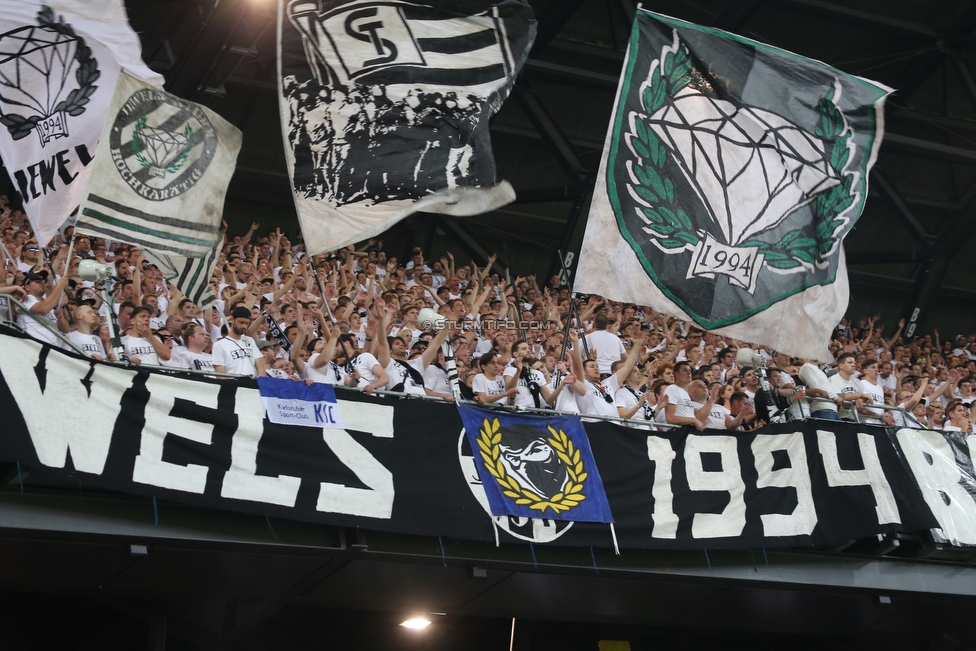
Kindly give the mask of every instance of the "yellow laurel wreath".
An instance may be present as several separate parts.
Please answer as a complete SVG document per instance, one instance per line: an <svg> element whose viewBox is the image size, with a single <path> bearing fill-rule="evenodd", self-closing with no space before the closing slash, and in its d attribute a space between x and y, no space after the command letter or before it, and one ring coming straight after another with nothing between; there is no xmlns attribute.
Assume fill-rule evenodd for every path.
<svg viewBox="0 0 976 651"><path fill-rule="evenodd" d="M552 437L547 440L567 467L568 481L563 491L547 500L522 487L515 477L508 475L500 458L499 444L501 439L499 418L490 423L485 418L477 440L485 467L501 487L504 495L515 500L516 505L526 506L543 514L551 508L556 514L570 510L587 497L582 492L588 475L585 471L580 452L563 430L557 430L551 426L546 426Z"/></svg>

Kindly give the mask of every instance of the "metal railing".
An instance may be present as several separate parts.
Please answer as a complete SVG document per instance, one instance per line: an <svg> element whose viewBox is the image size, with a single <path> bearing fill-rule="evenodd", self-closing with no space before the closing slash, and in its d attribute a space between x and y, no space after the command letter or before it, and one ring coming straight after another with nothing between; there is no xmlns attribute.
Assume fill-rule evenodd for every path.
<svg viewBox="0 0 976 651"><path fill-rule="evenodd" d="M601 415L562 411L551 409L512 405L484 404L464 399L457 402L483 408L509 412L561 416L569 415L587 419L621 423L631 428L644 430L677 429L684 426L674 424ZM30 312L25 305L11 295L0 295L0 323L10 326L21 332L25 332L16 322L13 313L14 306L54 335L59 341L85 357L90 357L48 321ZM105 360L101 363L128 369L149 369L175 375L202 376L212 378L243 378L247 376L223 372L194 370L161 365L135 364L128 361L115 361ZM371 395L388 396L403 399L417 399L449 404L456 401L439 396L379 390L372 390ZM906 423L914 422L918 429L928 429L912 413L901 407L882 405L871 405L870 408L902 413ZM856 407L853 402L848 402L844 405L851 409L855 422L861 423ZM334 384L335 388L346 391L364 392L360 388ZM793 420L807 420L808 418Z"/></svg>
<svg viewBox="0 0 976 651"><path fill-rule="evenodd" d="M878 405L872 404L866 408L873 409L879 409L884 411L899 412L903 414L903 418L906 423L912 421L916 424L918 429L929 429L925 425L921 423L915 415L902 407L885 405ZM845 402L845 406L849 407L854 417L855 422L860 423L862 414L858 413L854 402ZM916 428L909 425L912 429Z"/></svg>
<svg viewBox="0 0 976 651"><path fill-rule="evenodd" d="M30 312L24 304L12 296L6 295L0 295L0 323L25 334L29 337L31 336L18 324L11 308L15 306L20 314L24 314L49 332L65 345L82 356L90 358L90 356L69 339L46 319ZM202 371L162 365L136 364L129 361L115 361L104 359L103 363L121 368L134 369L143 368L173 373L211 377L237 378L246 377L235 374L212 371Z"/></svg>

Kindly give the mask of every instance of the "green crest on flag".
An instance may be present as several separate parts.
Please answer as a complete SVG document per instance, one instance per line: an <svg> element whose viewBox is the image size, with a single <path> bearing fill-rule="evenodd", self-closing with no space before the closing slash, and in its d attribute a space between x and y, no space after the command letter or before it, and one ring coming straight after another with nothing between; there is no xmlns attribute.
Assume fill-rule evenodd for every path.
<svg viewBox="0 0 976 651"><path fill-rule="evenodd" d="M733 35L641 11L636 19L610 139L606 175L607 193L622 235L634 250L644 270L665 295L702 326L712 328L737 323L800 291L835 281L842 240L862 211L880 129L875 117L888 90L813 61Z"/></svg>

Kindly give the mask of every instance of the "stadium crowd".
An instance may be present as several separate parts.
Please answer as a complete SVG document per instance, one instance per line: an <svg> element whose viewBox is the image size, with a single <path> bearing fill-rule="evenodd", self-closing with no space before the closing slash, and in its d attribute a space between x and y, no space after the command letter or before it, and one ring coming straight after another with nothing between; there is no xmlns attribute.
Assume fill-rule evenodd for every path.
<svg viewBox="0 0 976 651"><path fill-rule="evenodd" d="M417 248L408 260L397 260L376 239L329 254L308 256L277 229L261 233L257 222L244 235L227 235L211 284L217 302L205 310L185 296L135 246L77 235L68 258L72 227L41 250L22 211L12 210L0 196L0 225L6 257L2 293L18 298L32 315L46 321L86 354L97 359L115 359L107 322L109 313L93 283L78 276L79 262L90 258L115 270L108 283L125 357L133 364L359 387L366 394L382 390L454 400L440 343L450 338L464 398L483 404L503 404L625 419L628 426L642 428L664 424L747 431L765 425L771 412L760 394L760 371L736 362L739 349L751 348L764 358L775 406L796 418L813 417L970 432L976 376L976 334L941 340L938 330L906 340L901 336L904 323L888 329L873 316L841 321L829 346L836 359L820 366L710 332L652 310L590 296L573 298L557 276L542 282L532 276L510 279L496 272L494 255L485 267L457 262L451 253L432 261ZM22 312L16 323L31 336L58 345L57 335ZM417 314L424 307L436 309L449 325L438 332L422 327ZM574 321L564 342L566 319ZM879 404L904 410L881 410Z"/></svg>

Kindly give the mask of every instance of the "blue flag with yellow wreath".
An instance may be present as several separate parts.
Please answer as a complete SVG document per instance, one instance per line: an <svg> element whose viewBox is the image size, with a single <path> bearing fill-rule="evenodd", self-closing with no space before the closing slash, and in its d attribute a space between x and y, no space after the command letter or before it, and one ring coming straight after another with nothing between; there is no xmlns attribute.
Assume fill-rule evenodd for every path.
<svg viewBox="0 0 976 651"><path fill-rule="evenodd" d="M574 416L544 416L517 414L487 410L460 404L459 410L492 514L574 521L612 523L613 519L601 479L580 419Z"/></svg>

